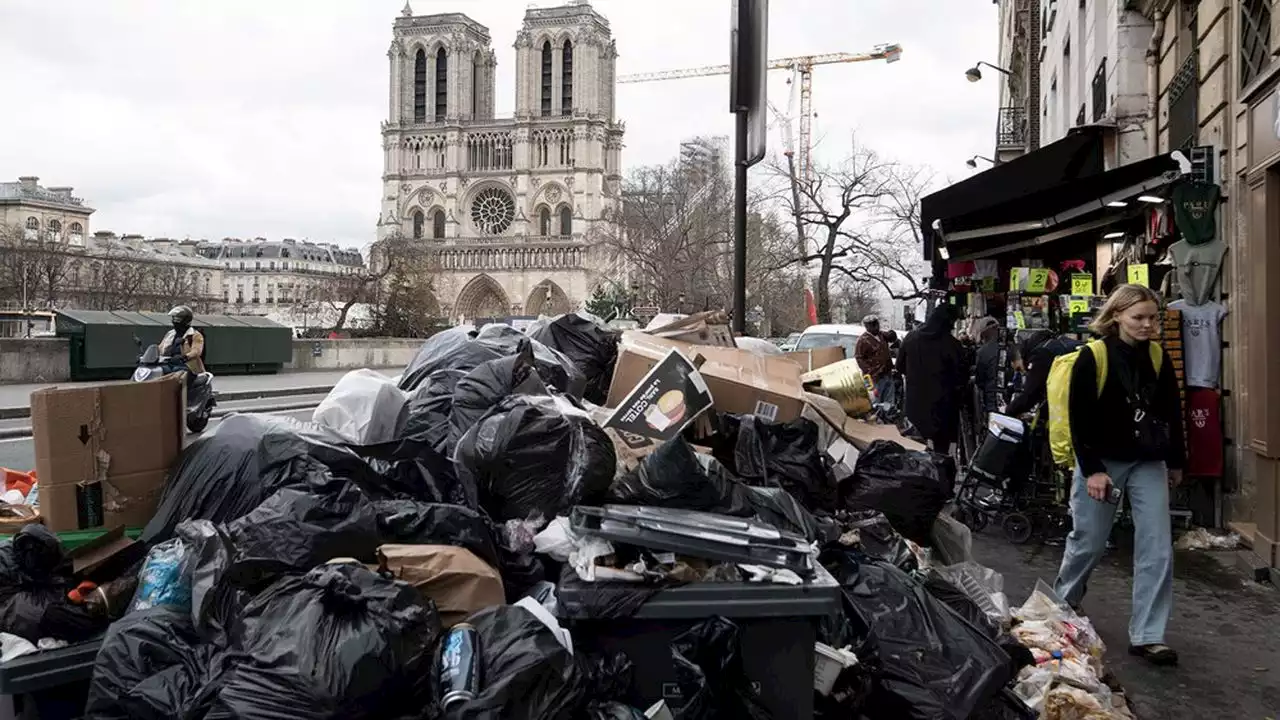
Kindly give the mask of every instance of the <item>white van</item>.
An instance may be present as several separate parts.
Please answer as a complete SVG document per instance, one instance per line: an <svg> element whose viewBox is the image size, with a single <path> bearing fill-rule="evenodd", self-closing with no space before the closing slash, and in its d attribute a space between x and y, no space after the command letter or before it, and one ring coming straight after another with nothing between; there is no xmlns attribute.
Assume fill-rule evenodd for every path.
<svg viewBox="0 0 1280 720"><path fill-rule="evenodd" d="M857 340L864 331L863 325L858 324L822 324L811 326L803 331L794 349L798 351L830 347L843 347L846 359L854 359L854 351Z"/></svg>

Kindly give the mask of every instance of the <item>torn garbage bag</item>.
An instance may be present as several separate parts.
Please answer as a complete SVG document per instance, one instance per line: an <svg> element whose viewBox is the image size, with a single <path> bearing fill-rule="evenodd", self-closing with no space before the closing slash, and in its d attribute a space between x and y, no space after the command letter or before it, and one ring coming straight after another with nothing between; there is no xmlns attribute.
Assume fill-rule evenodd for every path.
<svg viewBox="0 0 1280 720"><path fill-rule="evenodd" d="M364 459L343 445L344 441L329 429L283 416L262 414L233 414L224 419L213 431L187 448L169 478L156 513L144 530L141 539L150 545L171 538L178 524L187 519L203 519L218 523L227 523L245 515L276 491L285 487L304 487L328 482L331 476L348 479L372 494L393 495L407 489L389 485L390 481L377 473Z"/></svg>
<svg viewBox="0 0 1280 720"><path fill-rule="evenodd" d="M859 455L853 476L842 483L840 490L844 506L850 510L879 510L903 536L921 545L929 544L933 525L939 513L952 496L950 481L944 477L938 464L928 452L909 451L892 441L877 440Z"/></svg>
<svg viewBox="0 0 1280 720"><path fill-rule="evenodd" d="M619 476L609 489L609 502L625 504L648 505L668 508L712 512L739 517L755 516L781 530L800 534L811 540L819 539L828 532L827 526L821 524L791 496L781 488L751 488L735 478L713 458L695 452L683 438L677 438L663 444L644 458L635 470Z"/></svg>
<svg viewBox="0 0 1280 720"><path fill-rule="evenodd" d="M770 423L752 415L721 415L718 434L726 439L716 450L715 457L731 472L751 486L774 486L783 488L809 510L832 512L837 508L838 495L836 483L825 462L819 440L819 427L805 417L786 423Z"/></svg>
<svg viewBox="0 0 1280 720"><path fill-rule="evenodd" d="M562 645L552 630L524 607L502 605L483 610L466 621L476 628L480 641L482 685L476 697L450 709L445 716L449 720L486 720L497 717L506 720L544 720L575 717L585 703L589 689L586 675L582 673L571 652Z"/></svg>
<svg viewBox="0 0 1280 720"><path fill-rule="evenodd" d="M470 372L485 362L516 354L527 344L532 348L535 366L541 379L559 391L576 398L581 398L586 379L567 356L528 337L511 327L503 324L490 324L478 330L472 326L460 326L435 334L425 342L403 373L399 385L402 390L415 391L430 374L443 369L455 369Z"/></svg>
<svg viewBox="0 0 1280 720"><path fill-rule="evenodd" d="M892 565L855 552L829 551L820 558L843 587L847 621L856 639L871 641L876 649L875 658L866 660L877 666L874 689L863 712L869 720L962 720L998 693L1010 679L1008 655L985 634L933 596L910 576Z"/></svg>
<svg viewBox="0 0 1280 720"><path fill-rule="evenodd" d="M314 423L330 428L350 444L362 446L391 442L399 437L407 414L407 398L391 378L373 370L362 369L349 372L340 379L314 410L312 419Z"/></svg>
<svg viewBox="0 0 1280 720"><path fill-rule="evenodd" d="M837 512L837 522L847 535L842 535L841 540L858 547L866 554L889 563L907 572L914 572L918 567L918 561L905 539L895 530L883 513L873 510L850 511Z"/></svg>
<svg viewBox="0 0 1280 720"><path fill-rule="evenodd" d="M501 401L487 417L470 429L458 444L455 460L460 480L477 488L481 506L497 522L531 519L539 515L545 522L578 503L598 503L607 492L616 470L616 459L612 442L587 414L563 398L546 396L513 396Z"/></svg>
<svg viewBox="0 0 1280 720"><path fill-rule="evenodd" d="M431 703L432 649L440 632L439 620L432 605L407 584L387 579L357 564L330 564L313 569L304 576L281 579L248 604L238 638L240 662L223 677L219 697L231 717L267 720L396 718L420 711Z"/></svg>
<svg viewBox="0 0 1280 720"><path fill-rule="evenodd" d="M586 380L585 399L597 405L605 405L618 354L618 333L606 327L600 319L585 313L578 312L562 315L549 319L540 320L526 330L526 334L545 345L566 355L583 374Z"/></svg>
<svg viewBox="0 0 1280 720"><path fill-rule="evenodd" d="M760 702L743 667L739 641L739 627L724 617L715 616L699 623L672 640L671 649L678 684L686 702L674 713L676 720L771 720L772 716Z"/></svg>
<svg viewBox="0 0 1280 720"><path fill-rule="evenodd" d="M458 382L454 390L447 448L452 450L464 434L478 423L499 402L512 395L547 395L547 388L533 367L531 350L526 344L517 354L484 363L469 373Z"/></svg>
<svg viewBox="0 0 1280 720"><path fill-rule="evenodd" d="M111 625L96 656L85 711L86 720L170 720L174 718L204 718L215 701L214 695L205 691L214 686L219 669L218 656L221 650L211 643L203 642L193 626L189 613L172 607L159 606L129 614Z"/></svg>

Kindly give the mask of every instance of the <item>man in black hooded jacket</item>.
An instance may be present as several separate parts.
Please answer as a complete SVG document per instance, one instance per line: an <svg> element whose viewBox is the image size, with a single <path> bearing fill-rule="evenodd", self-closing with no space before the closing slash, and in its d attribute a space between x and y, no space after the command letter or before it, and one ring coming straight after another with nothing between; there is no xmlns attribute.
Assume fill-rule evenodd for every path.
<svg viewBox="0 0 1280 720"><path fill-rule="evenodd" d="M1055 359L1075 350L1080 344L1067 338L1057 336L1049 330L1033 332L1019 344L1014 362L1015 369L1023 372L1025 378L1021 392L1012 399L1006 407L1004 414L1013 417L1019 417L1033 411L1047 399L1047 382L1050 370Z"/></svg>
<svg viewBox="0 0 1280 720"><path fill-rule="evenodd" d="M921 435L929 441L935 452L947 454L958 436L961 395L967 385L968 375L961 344L953 335L950 307L944 304L937 307L930 313L924 325L908 334L902 343L897 366L905 381L905 414Z"/></svg>

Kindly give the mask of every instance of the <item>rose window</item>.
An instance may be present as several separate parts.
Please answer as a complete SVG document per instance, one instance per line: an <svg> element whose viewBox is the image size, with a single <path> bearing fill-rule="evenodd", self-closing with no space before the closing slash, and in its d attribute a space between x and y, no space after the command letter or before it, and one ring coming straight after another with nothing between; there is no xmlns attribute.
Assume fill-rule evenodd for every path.
<svg viewBox="0 0 1280 720"><path fill-rule="evenodd" d="M481 191L472 202L471 211L471 220L481 233L488 235L499 235L509 228L514 219L515 213L515 202L511 195L501 188L488 188Z"/></svg>

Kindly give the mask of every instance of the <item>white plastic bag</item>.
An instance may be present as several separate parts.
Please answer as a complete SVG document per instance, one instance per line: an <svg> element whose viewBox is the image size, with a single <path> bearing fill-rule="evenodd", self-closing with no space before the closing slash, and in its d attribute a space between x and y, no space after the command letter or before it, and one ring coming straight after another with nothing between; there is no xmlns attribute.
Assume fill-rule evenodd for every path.
<svg viewBox="0 0 1280 720"><path fill-rule="evenodd" d="M393 441L398 438L407 414L408 396L398 388L393 380L373 370L363 369L347 373L313 411L313 422L330 428L354 445L373 445Z"/></svg>

